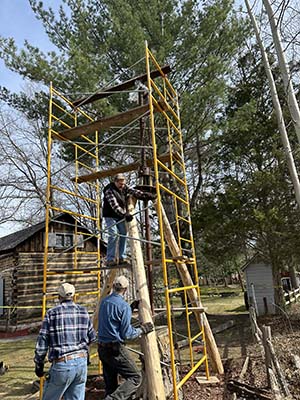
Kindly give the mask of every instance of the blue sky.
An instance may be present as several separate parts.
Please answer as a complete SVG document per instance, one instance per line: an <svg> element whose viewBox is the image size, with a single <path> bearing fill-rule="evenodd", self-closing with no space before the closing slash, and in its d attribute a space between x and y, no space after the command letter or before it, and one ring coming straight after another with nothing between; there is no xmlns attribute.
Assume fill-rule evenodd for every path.
<svg viewBox="0 0 300 400"><path fill-rule="evenodd" d="M53 49L52 45L49 41L41 22L35 18L35 16L29 4L28 0L0 0L0 36L5 37L10 37L14 38L19 49L23 46L26 39L32 44L40 48L41 50L46 51ZM0 85L8 88L14 91L18 91L22 86L23 81L17 74L12 72L5 67L4 62L0 59ZM44 1L44 4L50 4L56 7L62 2L60 0Z"/></svg>
<svg viewBox="0 0 300 400"><path fill-rule="evenodd" d="M35 16L29 4L28 0L0 0L0 37L10 37L14 38L18 48L22 48L26 39L32 44L40 48L41 50L46 51L53 49L52 45L49 41L41 22L35 18ZM23 79L17 74L11 71L5 67L4 63L0 58L0 86L4 86L13 91L20 91L24 85ZM15 223L12 224L8 223L0 226L0 237L13 232L19 228ZM62 2L59 0L48 0L43 2L46 4L50 4L56 8Z"/></svg>

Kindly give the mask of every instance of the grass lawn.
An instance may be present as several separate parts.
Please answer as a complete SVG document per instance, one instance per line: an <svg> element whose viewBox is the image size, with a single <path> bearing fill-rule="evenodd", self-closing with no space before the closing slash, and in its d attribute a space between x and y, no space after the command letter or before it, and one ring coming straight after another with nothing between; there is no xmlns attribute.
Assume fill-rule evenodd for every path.
<svg viewBox="0 0 300 400"><path fill-rule="evenodd" d="M26 338L9 339L0 339L0 360L9 365L9 371L4 375L0 377L0 399L11 400L18 400L26 398L28 395L30 398L30 393L34 393L33 388L33 382L38 379L35 375L34 370L35 366L33 361L34 355L34 351L37 335L33 335ZM89 374L97 374L98 368L98 357L93 357L91 361L91 365L89 369ZM95 355L96 346L94 345L91 353ZM48 362L45 367L45 370L51 366Z"/></svg>
<svg viewBox="0 0 300 400"><path fill-rule="evenodd" d="M244 301L244 295L241 290L240 286L233 286L227 287L219 286L213 287L201 286L201 299L204 306L208 308L207 313L210 314L218 314L237 313L241 313L246 312ZM231 294L230 296L226 297L226 294Z"/></svg>
<svg viewBox="0 0 300 400"><path fill-rule="evenodd" d="M19 339L0 339L0 360L9 365L9 371L4 375L0 377L0 398L10 400L16 400L23 399L25 395L31 394L32 384L35 379L34 368L34 364L33 360L36 337L30 336L30 337Z"/></svg>
<svg viewBox="0 0 300 400"><path fill-rule="evenodd" d="M0 376L0 399L11 400L17 400L24 399L32 393L32 385L36 378L34 372L34 363L33 361L35 345L37 334L25 338L3 339L0 340L0 361L3 361L11 367L5 375ZM246 311L244 304L244 298L240 288L233 288L215 287L211 288L205 287L201 287L201 295L203 306L208 307L207 314L235 314L237 315ZM91 365L89 368L89 374L98 374L98 358L96 355L96 346L94 345L91 352L94 356L91 360ZM220 293L234 292L234 295L229 297L221 297ZM45 370L51 365L47 363ZM222 336L225 336L223 332Z"/></svg>
<svg viewBox="0 0 300 400"><path fill-rule="evenodd" d="M219 297L215 297L201 296L203 306L208 308L207 311L208 314L216 314L239 313L243 313L247 311L245 307L243 293L233 297L224 297L226 298Z"/></svg>

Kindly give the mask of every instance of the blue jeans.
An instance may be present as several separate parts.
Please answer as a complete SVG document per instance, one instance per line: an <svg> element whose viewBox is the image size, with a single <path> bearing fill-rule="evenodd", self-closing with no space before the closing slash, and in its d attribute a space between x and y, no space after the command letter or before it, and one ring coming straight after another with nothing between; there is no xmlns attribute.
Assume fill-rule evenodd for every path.
<svg viewBox="0 0 300 400"><path fill-rule="evenodd" d="M85 396L85 389L87 377L87 358L76 358L73 359L52 364L49 371L49 377L46 379L44 387L42 400L60 400L63 395L64 400L84 400Z"/></svg>
<svg viewBox="0 0 300 400"><path fill-rule="evenodd" d="M126 240L127 231L125 221L118 222L118 220L113 218L109 218L105 217L105 221L107 228L108 232L107 255L107 261L114 261L116 256L116 247L117 239L119 239L119 246L118 251L119 259L123 259L126 258L126 244L127 238ZM117 234L123 235L118 237L117 238Z"/></svg>

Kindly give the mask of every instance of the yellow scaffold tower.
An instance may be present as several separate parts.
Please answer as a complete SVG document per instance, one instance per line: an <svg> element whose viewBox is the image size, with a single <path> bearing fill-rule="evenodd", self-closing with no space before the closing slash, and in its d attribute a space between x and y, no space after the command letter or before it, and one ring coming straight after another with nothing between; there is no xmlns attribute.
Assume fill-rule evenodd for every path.
<svg viewBox="0 0 300 400"><path fill-rule="evenodd" d="M59 132L77 126L78 122L83 123L89 123L94 120L80 108L74 112L74 105L63 95L56 90L51 83L50 88L48 142L46 207L45 242L43 275L42 318L45 316L47 309L53 306L57 296L57 289L60 283L67 281L76 285L75 301L79 299L80 303L86 305L91 312L100 294L101 264L100 219L100 191L98 182L88 182L79 187L77 179L79 170L93 171L99 167L98 148L98 132L96 131L88 137L82 135L79 143L67 139L61 136ZM63 163L61 158L62 150L61 143L64 143L64 150L71 162ZM43 378L41 379L40 399L42 397ZM75 176L74 181L69 178Z"/></svg>
<svg viewBox="0 0 300 400"><path fill-rule="evenodd" d="M141 323L156 318L156 312L164 315L168 331L169 356L167 364L172 380L172 393L174 400L182 399L185 383L198 370L206 381L210 379L208 359L213 370L219 374L223 373L222 362L201 301L195 248L192 229L191 214L185 162L178 96L167 75L171 71L169 66L160 66L146 43L145 50L146 73L78 100L70 100L50 86L47 200L43 297L43 316L54 298L53 282L67 279L82 288L77 294L81 302L90 305L109 293L117 270L108 270L101 258L101 226L100 222L101 180L112 177L116 174L143 170L142 186L157 193L157 200L152 208L152 234L144 228L143 235L147 239L139 239L137 219L127 225L131 247L133 275L138 293L143 295L139 315ZM147 132L148 138L141 140L142 161L120 166L107 170L101 165L102 133L117 127L138 123L138 128ZM129 90L139 92L139 105L119 114L94 120L84 108L95 101ZM164 296L160 309L156 307L155 295L152 291L152 280L154 271L156 283L160 281ZM155 332L142 342L147 377L147 353L156 352L152 339L156 342ZM58 251L54 244L55 240L67 240L68 233L74 229L73 239L63 251ZM65 157L73 160L62 173L57 155L63 146ZM51 224L54 220L64 228L66 234L55 235ZM145 246L151 244L157 248L153 251L147 247L146 256L142 252L141 242ZM94 320L97 328L97 312L90 307L90 312L95 311ZM157 379L151 370L153 382L149 381L148 386ZM157 398L152 396L148 388L148 399ZM150 206L146 204L145 212L149 213ZM160 369L160 365L153 365L153 370ZM156 258L152 258L151 250Z"/></svg>

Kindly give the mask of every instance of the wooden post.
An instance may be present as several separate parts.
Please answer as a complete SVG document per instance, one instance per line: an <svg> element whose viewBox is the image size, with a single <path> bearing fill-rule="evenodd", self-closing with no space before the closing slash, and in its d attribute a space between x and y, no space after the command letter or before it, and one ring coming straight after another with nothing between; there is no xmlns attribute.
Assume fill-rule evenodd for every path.
<svg viewBox="0 0 300 400"><path fill-rule="evenodd" d="M112 270L108 272L105 278L105 283L104 283L100 297L97 302L97 303L93 316L93 325L95 330L97 331L98 329L98 320L100 304L103 298L107 296L110 292L112 288L113 282L116 277L117 273L117 269L112 269Z"/></svg>
<svg viewBox="0 0 300 400"><path fill-rule="evenodd" d="M144 355L145 367L145 372L147 377L148 393L148 400L162 400L166 399L160 361L160 356L155 331L150 333L142 336L142 347ZM139 306L139 319L141 323L151 322L153 323L150 300L142 252L140 241L132 239L130 241L132 267L134 274L137 293L137 297L140 301ZM127 223L129 237L139 239L139 234L137 222L134 217L131 222ZM129 199L128 206L128 211L133 214L134 211L134 203L132 199Z"/></svg>
<svg viewBox="0 0 300 400"><path fill-rule="evenodd" d="M286 398L290 396L290 392L282 370L280 366L271 341L271 330L269 326L270 331L270 335L267 340L267 346L269 350L270 356L276 373L277 379L280 384L282 391L286 397Z"/></svg>
<svg viewBox="0 0 300 400"><path fill-rule="evenodd" d="M247 356L244 363L241 371L239 375L239 381L241 382L243 379L245 375L246 374L250 359L249 356ZM236 400L237 398L237 394L235 393L233 393L232 400Z"/></svg>
<svg viewBox="0 0 300 400"><path fill-rule="evenodd" d="M265 361L267 376L268 380L268 384L272 389L272 380L271 382L272 377L270 375L270 371L272 368L272 364L271 357L268 345L267 344L268 339L270 339L271 335L271 331L269 326L265 326L265 325L262 327L263 343L265 355Z"/></svg>
<svg viewBox="0 0 300 400"><path fill-rule="evenodd" d="M212 365L213 370L219 374L223 374L224 370L220 355L212 332L208 321L205 313L202 313L196 310L194 310L195 317L201 330L202 328L202 321L204 326L207 349ZM180 256L180 250L177 242L175 238L171 227L162 204L161 205L162 216L164 231L164 237L168 244L170 250L173 257L177 257ZM182 263L176 263L177 269L182 281L184 286L191 286L195 284L193 282L186 264ZM191 289L187 291L189 299L191 303L192 307L201 307L202 305L197 293L196 289Z"/></svg>
<svg viewBox="0 0 300 400"><path fill-rule="evenodd" d="M270 377L270 384L272 391L274 395L274 399L277 400L283 400L283 398L280 391L276 377L271 367L268 372L268 373Z"/></svg>

